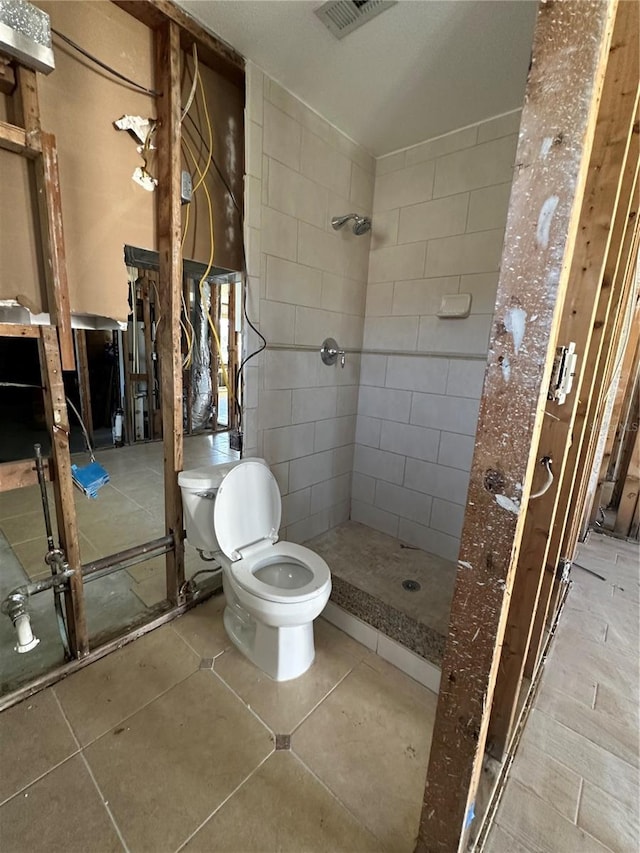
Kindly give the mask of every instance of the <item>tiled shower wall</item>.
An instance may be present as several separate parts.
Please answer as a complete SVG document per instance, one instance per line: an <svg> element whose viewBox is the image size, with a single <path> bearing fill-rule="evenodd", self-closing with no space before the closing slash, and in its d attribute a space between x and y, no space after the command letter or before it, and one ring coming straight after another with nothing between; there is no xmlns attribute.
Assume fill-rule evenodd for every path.
<svg viewBox="0 0 640 853"><path fill-rule="evenodd" d="M356 237L348 227L337 233L330 227L331 216L354 211L371 216L375 159L251 64L247 68L245 222L249 280L248 313L267 339L270 348L252 361L246 375L245 439L246 455L263 455L277 477L283 498L282 538L301 542L338 524L349 517L360 359L348 355L345 368L323 366L318 352L325 337L334 337L342 347L358 348L362 345L370 235ZM313 351L276 348L299 345L313 347ZM252 335L245 343L252 351L257 341Z"/></svg>
<svg viewBox="0 0 640 853"><path fill-rule="evenodd" d="M352 518L445 558L457 558L507 212L520 116L520 110L452 133L377 160L374 198L373 231L367 288L364 349L382 350L383 354L362 356L352 491ZM471 315L465 319L439 319L437 315L442 295L459 292L472 294Z"/></svg>

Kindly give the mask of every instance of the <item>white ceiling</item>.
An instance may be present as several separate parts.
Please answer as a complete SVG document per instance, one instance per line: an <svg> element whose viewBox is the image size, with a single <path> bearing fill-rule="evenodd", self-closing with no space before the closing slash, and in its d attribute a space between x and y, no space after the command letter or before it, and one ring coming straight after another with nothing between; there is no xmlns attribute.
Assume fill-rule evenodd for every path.
<svg viewBox="0 0 640 853"><path fill-rule="evenodd" d="M190 14L377 157L522 105L537 3L532 0L403 0L340 41L333 37L313 12L322 0L177 0Z"/></svg>

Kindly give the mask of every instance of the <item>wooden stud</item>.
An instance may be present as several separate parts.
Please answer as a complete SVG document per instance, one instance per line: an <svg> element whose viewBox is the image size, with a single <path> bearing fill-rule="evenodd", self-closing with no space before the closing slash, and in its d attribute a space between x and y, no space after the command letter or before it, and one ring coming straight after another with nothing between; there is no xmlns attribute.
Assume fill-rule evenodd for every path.
<svg viewBox="0 0 640 853"><path fill-rule="evenodd" d="M614 532L624 537L631 536L634 517L637 513L639 487L640 483L640 443L638 439L638 431L628 433L630 450L628 462L625 466L624 480L621 490L620 500L618 505Z"/></svg>
<svg viewBox="0 0 640 853"><path fill-rule="evenodd" d="M70 577L69 589L65 594L65 605L71 653L80 659L88 654L89 647L81 569L81 561L69 448L69 424L58 342L55 328L43 325L40 329L40 361L44 390L45 413L52 446L51 460L55 469L54 489L58 535L61 547L64 551L70 568L76 573Z"/></svg>
<svg viewBox="0 0 640 853"><path fill-rule="evenodd" d="M537 453L538 458L550 458L553 464L554 482L546 494L528 505L518 564L511 596L492 707L488 738L490 754L500 762L506 753L517 710L534 615L537 605L550 543L550 533L558 504L558 484L562 482L597 309L623 177L623 171L637 109L640 73L636 40L639 22L639 10L637 4L623 4L618 11L593 145L576 246L573 255L564 310L560 325L558 341L562 346L574 341L579 360L571 394L563 405L546 404L550 415L543 422ZM611 290L605 280L603 299L608 304Z"/></svg>
<svg viewBox="0 0 640 853"><path fill-rule="evenodd" d="M75 330L76 355L78 379L82 417L91 442L93 443L93 425L88 357L87 352L86 331L82 329Z"/></svg>
<svg viewBox="0 0 640 853"><path fill-rule="evenodd" d="M495 319L490 341L447 645L444 658L417 851L455 851L464 844L476 795L508 602L524 521L522 506L526 506L537 461L531 450L537 445L567 282L568 268L574 245L615 13L616 2L569 0L562 3L540 4L522 120L498 288Z"/></svg>
<svg viewBox="0 0 640 853"><path fill-rule="evenodd" d="M39 152L33 145L29 145L27 141L27 135L24 129L6 122L0 120L0 148L15 153L24 155L33 158L37 157Z"/></svg>
<svg viewBox="0 0 640 853"><path fill-rule="evenodd" d="M153 403L154 391L153 347L152 340L151 328L150 283L148 274L144 272L143 277L142 291L143 321L145 345L145 362L146 372L147 394L148 436L152 440L154 437L153 417L154 409Z"/></svg>
<svg viewBox="0 0 640 853"><path fill-rule="evenodd" d="M16 83L16 79L15 72L10 60L6 57L0 55L0 94L11 95L15 89Z"/></svg>
<svg viewBox="0 0 640 853"><path fill-rule="evenodd" d="M0 323L0 337L38 338L40 337L40 326L24 325L8 323Z"/></svg>
<svg viewBox="0 0 640 853"><path fill-rule="evenodd" d="M37 471L33 460L22 460L20 461L0 463L0 492L3 492L34 485L38 483ZM44 459L44 466L45 479L51 481L52 479L52 471L48 459Z"/></svg>
<svg viewBox="0 0 640 853"><path fill-rule="evenodd" d="M181 497L176 475L183 469L183 395L180 317L182 280L180 172L181 168L180 129L181 98L180 77L180 48L179 27L171 21L160 26L156 33L156 81L163 94L157 101L159 126L157 139L158 159L157 209L158 213L159 287L163 311L158 340L161 369L164 459L165 514L166 532L175 536L175 551L166 555L167 597L172 604L179 604L183 597L180 590L184 582L184 538Z"/></svg>

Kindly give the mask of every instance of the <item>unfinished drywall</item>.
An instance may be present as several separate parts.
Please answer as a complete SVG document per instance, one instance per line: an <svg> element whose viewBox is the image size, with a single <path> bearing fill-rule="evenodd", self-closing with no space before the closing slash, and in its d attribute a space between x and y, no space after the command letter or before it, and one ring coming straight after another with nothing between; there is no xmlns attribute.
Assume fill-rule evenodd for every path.
<svg viewBox="0 0 640 853"><path fill-rule="evenodd" d="M38 77L43 128L56 134L59 157L62 204L71 306L73 312L100 315L125 321L128 311L128 288L122 250L125 244L156 249L155 196L132 181L132 173L141 162L134 139L113 127L113 121L125 114L155 117L155 99L116 81L54 36L56 70L47 77ZM152 31L110 2L43 2L37 4L51 16L52 26L113 67L148 89L153 89L154 48ZM36 311L45 308L38 265L38 248L29 189L28 164L20 156L0 151L0 173L2 200L0 207L0 299L19 298ZM244 93L201 64L211 121L215 150L234 191L241 196ZM237 216L220 181L211 175L208 179L214 212L215 264L232 269L240 269L241 253ZM185 254L207 263L209 256L209 222L203 190L196 198ZM200 101L193 106L193 116L208 142L208 133ZM2 109L12 121L11 106L4 97ZM188 91L190 80L185 77L183 88Z"/></svg>
<svg viewBox="0 0 640 853"><path fill-rule="evenodd" d="M247 123L246 232L250 281L249 312L271 346L246 371L245 439L248 455L262 455L272 467L283 496L282 536L292 541L304 541L347 519L349 514L360 355L347 354L345 367L322 365L319 352L323 339L332 335L343 348L361 348L370 235L356 236L349 227L337 232L331 228L331 216L356 211L362 215L371 215L374 161L371 156L251 64L247 72ZM257 340L251 334L246 342L250 352Z"/></svg>
<svg viewBox="0 0 640 853"><path fill-rule="evenodd" d="M364 348L390 354L363 355L361 372L353 484L352 518L445 558L456 559L462 525L508 205L520 115L519 111L462 129L377 160L364 339ZM471 293L471 314L465 319L440 319L437 315L443 294Z"/></svg>

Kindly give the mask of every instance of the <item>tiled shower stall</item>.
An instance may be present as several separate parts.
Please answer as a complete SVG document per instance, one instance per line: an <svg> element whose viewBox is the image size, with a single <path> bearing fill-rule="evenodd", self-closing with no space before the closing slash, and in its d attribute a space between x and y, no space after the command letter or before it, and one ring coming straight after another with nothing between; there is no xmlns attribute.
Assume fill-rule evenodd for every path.
<svg viewBox="0 0 640 853"><path fill-rule="evenodd" d="M459 545L520 120L519 109L377 159L251 64L247 68L245 224L249 279L248 311L269 343L266 350L252 361L246 377L245 444L247 455L263 455L277 477L283 498L282 537L302 543L351 519L447 561L455 561ZM471 293L471 314L463 319L441 319L437 315L444 294ZM331 217L352 212L372 217L372 232L358 237L348 227L334 232ZM345 367L322 365L318 349L328 336L347 351ZM257 342L252 335L244 343L250 352Z"/></svg>

